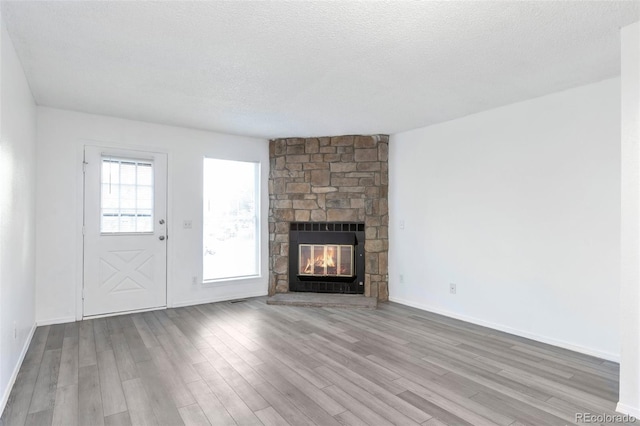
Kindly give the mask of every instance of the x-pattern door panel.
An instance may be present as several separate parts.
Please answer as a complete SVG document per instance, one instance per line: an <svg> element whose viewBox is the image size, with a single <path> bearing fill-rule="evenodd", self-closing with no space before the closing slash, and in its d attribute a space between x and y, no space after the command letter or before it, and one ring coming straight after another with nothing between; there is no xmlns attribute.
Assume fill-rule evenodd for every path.
<svg viewBox="0 0 640 426"><path fill-rule="evenodd" d="M117 150L87 146L85 150L85 243L83 309L84 316L90 316L166 306L166 154Z"/></svg>
<svg viewBox="0 0 640 426"><path fill-rule="evenodd" d="M114 250L106 253L100 260L100 277L99 286L111 293L129 291L144 290L153 285L153 270L154 256L142 250Z"/></svg>

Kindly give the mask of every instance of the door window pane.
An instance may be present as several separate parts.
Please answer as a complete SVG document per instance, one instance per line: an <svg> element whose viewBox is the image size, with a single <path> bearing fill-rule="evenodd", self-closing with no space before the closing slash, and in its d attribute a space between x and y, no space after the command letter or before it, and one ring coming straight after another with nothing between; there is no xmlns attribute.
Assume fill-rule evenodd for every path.
<svg viewBox="0 0 640 426"><path fill-rule="evenodd" d="M103 157L101 173L101 233L148 233L153 232L153 164L148 161Z"/></svg>
<svg viewBox="0 0 640 426"><path fill-rule="evenodd" d="M258 205L258 173L259 167L257 163L204 158L203 205L203 279L207 281L238 277L259 275Z"/></svg>

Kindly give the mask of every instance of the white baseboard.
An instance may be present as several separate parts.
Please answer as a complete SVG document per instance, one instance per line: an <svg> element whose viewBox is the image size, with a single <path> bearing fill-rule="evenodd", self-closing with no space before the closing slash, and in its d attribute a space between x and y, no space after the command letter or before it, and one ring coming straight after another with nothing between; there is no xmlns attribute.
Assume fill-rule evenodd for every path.
<svg viewBox="0 0 640 426"><path fill-rule="evenodd" d="M90 316L86 316L82 319L84 320L96 319L103 318L132 314L148 312L167 309L167 306L161 306L159 307L145 308L143 309L127 311L116 312L94 315Z"/></svg>
<svg viewBox="0 0 640 426"><path fill-rule="evenodd" d="M216 297L208 299L199 299L187 301L177 302L173 303L171 307L176 308L195 305L219 302L256 297L266 296L269 293L266 291L259 291L261 292L249 293L245 293L234 295L228 295L220 297Z"/></svg>
<svg viewBox="0 0 640 426"><path fill-rule="evenodd" d="M0 402L0 415L3 413L12 389L15 383L16 379L25 357L36 329L38 325L34 324L31 329L21 352L17 363L11 376L6 388L3 392L2 399Z"/></svg>
<svg viewBox="0 0 640 426"><path fill-rule="evenodd" d="M628 405L618 402L616 407L616 411L625 414L635 417L636 419L640 419L640 408L638 407L632 407Z"/></svg>
<svg viewBox="0 0 640 426"><path fill-rule="evenodd" d="M620 355L587 347L577 345L564 341L532 333L500 324L490 322L473 317L460 314L448 311L435 307L393 297L389 297L390 301L456 319L504 332L555 346L588 355L604 359L609 361L620 362Z"/></svg>
<svg viewBox="0 0 640 426"><path fill-rule="evenodd" d="M66 323L75 322L76 320L75 316L70 316L66 317L54 318L51 319L37 320L36 323L37 326L42 326L60 324Z"/></svg>

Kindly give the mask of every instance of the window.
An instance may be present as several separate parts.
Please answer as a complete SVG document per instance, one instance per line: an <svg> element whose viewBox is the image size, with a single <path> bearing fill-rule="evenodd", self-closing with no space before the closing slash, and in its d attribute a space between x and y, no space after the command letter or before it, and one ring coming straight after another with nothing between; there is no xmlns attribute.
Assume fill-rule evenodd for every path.
<svg viewBox="0 0 640 426"><path fill-rule="evenodd" d="M238 277L259 275L258 201L259 187L258 181L259 167L257 163L204 158L203 205L203 281L210 281Z"/></svg>
<svg viewBox="0 0 640 426"><path fill-rule="evenodd" d="M105 234L128 233L153 233L153 163L148 161L102 157L101 180L101 232Z"/></svg>

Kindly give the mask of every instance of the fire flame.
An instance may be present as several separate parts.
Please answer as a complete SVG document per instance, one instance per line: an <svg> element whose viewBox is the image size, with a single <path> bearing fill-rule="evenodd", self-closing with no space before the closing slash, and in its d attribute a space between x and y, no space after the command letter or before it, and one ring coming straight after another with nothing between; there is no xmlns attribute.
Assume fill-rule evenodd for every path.
<svg viewBox="0 0 640 426"><path fill-rule="evenodd" d="M352 276L353 261L352 254L352 247L339 245L305 245L300 246L299 258L300 266L299 273L302 275L325 276Z"/></svg>
<svg viewBox="0 0 640 426"><path fill-rule="evenodd" d="M329 247L325 251L326 254L321 254L315 257L315 259L308 258L307 263L304 269L304 273L309 274L313 273L314 267L324 268L325 267L335 267L336 265L334 258L334 249Z"/></svg>

